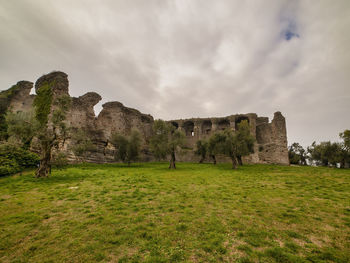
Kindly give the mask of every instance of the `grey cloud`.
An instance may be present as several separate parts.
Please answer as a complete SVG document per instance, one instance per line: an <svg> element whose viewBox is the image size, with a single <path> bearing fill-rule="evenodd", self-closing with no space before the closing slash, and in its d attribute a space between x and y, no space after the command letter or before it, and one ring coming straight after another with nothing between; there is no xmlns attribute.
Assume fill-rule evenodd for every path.
<svg viewBox="0 0 350 263"><path fill-rule="evenodd" d="M117 100L130 107L134 107L155 117L167 119L191 117L222 116L237 113L255 112L260 115L273 117L273 111L280 110L286 116L289 142L298 141L307 146L314 140L336 140L339 132L350 127L348 102L350 97L349 81L350 57L348 50L350 40L347 32L350 25L350 3L346 0L333 1L323 0L317 2L277 0L265 1L153 0L109 1L68 1L26 0L10 1L0 0L0 89L6 89L21 79L34 80L43 74L55 70L65 71L69 75L71 95L78 96L91 90L102 94L103 102ZM96 108L101 109L101 103Z"/></svg>

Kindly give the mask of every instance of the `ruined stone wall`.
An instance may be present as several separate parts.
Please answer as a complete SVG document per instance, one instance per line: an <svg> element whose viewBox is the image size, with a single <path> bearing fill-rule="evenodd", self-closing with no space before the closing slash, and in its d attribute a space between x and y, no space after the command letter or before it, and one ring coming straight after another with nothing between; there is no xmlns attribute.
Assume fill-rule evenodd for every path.
<svg viewBox="0 0 350 263"><path fill-rule="evenodd" d="M243 158L243 161L247 163L264 163L289 164L287 145L286 128L285 119L280 112L276 112L271 123L269 123L268 117L258 117L255 113L231 115L221 118L197 118L174 120L170 121L171 124L186 134L186 146L187 150L177 158L181 161L197 161L201 158L194 154L196 141L200 139L207 139L214 133L228 128L234 131L237 130L238 123L240 123L243 119L248 121L251 129L250 132L256 139L256 143L254 149L254 153ZM230 161L229 159L223 156L218 156L218 161L225 162ZM211 161L209 158L205 161Z"/></svg>
<svg viewBox="0 0 350 263"><path fill-rule="evenodd" d="M89 92L77 98L72 98L72 104L67 116L67 124L71 127L73 132L79 129L85 130L96 146L95 150L87 155L86 161L101 163L114 161L114 148L110 141L111 135L116 132L126 135L128 135L132 129L136 129L140 131L143 141L141 161L148 161L153 160L153 156L149 153L148 144L152 134L152 127L154 120L151 115L141 113L138 110L126 107L121 103L116 101L103 104L103 108L99 115L95 116L93 107L101 100L101 96L94 92ZM267 117L258 117L255 113L231 115L226 117L216 118L197 118L174 120L168 122L185 132L187 140L187 147L183 154L176 157L181 161L198 161L199 157L194 155L195 145L196 141L200 139L206 139L215 132L229 128L235 131L239 122L243 120L248 120L251 128L251 133L256 139L255 152L249 156L244 158L244 162L255 163L268 163L289 164L287 146L286 128L285 119L280 112L276 112L271 124ZM30 91L34 84L30 82L22 81L17 83L19 90L11 99L9 108L13 111L28 111L32 109L32 105L35 95L30 95ZM67 73L59 72L53 72L39 78L35 85L36 90L44 83L52 83L53 92L54 96L65 95L69 95L69 85ZM69 137L61 147L66 151L71 161L77 160L70 149L73 143L72 139ZM226 161L225 157L219 157L217 161Z"/></svg>

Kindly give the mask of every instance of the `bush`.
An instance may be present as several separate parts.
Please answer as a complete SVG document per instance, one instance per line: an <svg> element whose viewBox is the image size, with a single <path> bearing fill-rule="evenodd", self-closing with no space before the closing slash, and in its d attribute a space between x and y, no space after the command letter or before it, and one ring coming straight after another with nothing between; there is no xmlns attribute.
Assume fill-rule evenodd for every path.
<svg viewBox="0 0 350 263"><path fill-rule="evenodd" d="M13 174L23 170L23 169L32 167L36 167L39 162L39 158L36 154L29 151L23 149L16 145L8 143L3 143L5 144L0 145L0 176Z"/></svg>
<svg viewBox="0 0 350 263"><path fill-rule="evenodd" d="M8 175L16 173L20 171L21 171L21 169L17 162L15 160L11 160L0 156L0 176L3 175Z"/></svg>

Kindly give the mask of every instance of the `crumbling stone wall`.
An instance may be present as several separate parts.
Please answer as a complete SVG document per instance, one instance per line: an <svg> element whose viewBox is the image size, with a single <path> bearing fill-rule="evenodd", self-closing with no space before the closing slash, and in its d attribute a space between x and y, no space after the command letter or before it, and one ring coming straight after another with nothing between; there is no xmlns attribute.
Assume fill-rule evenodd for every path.
<svg viewBox="0 0 350 263"><path fill-rule="evenodd" d="M195 155L194 153L196 141L200 139L207 139L214 133L228 128L234 131L237 130L238 123L245 119L250 123L251 134L256 138L256 142L253 154L243 158L244 162L249 163L266 163L289 164L287 145L286 128L285 119L280 112L276 112L271 123L269 123L268 117L258 117L255 113L231 115L221 118L195 118L187 119L171 120L170 123L186 134L187 146L187 151L177 158L181 161L197 161L201 158ZM225 156L219 156L217 161L229 161Z"/></svg>
<svg viewBox="0 0 350 263"><path fill-rule="evenodd" d="M72 97L72 104L66 120L67 124L72 128L72 132L77 129L83 129L89 135L96 147L93 152L89 152L85 161L101 163L114 161L114 148L110 141L111 135L116 132L126 135L133 129L139 130L143 139L142 154L141 159L144 161L154 160L148 149L148 144L152 134L152 127L154 120L151 115L141 113L138 110L126 107L121 103L116 101L103 104L103 108L99 115L95 116L93 107L101 100L101 96L94 92L89 92L77 98ZM187 142L187 148L183 154L176 158L181 161L198 161L199 157L194 155L195 145L196 141L200 139L207 139L215 132L229 128L235 131L239 122L243 120L248 120L251 128L251 133L256 139L255 152L249 156L244 158L244 162L255 163L266 163L289 164L287 146L286 128L285 119L280 112L276 112L271 124L267 117L258 117L255 113L231 115L226 117L214 118L197 118L173 120L169 121L172 125L181 130L186 134ZM30 91L34 84L30 82L22 81L17 83L18 91L10 98L9 107L12 111L28 111L32 109L32 105L35 95L30 95ZM59 72L53 72L39 78L35 85L36 89L46 82L53 83L53 92L55 96L62 95L69 95L69 85L67 73ZM71 161L76 160L76 156L69 150L74 142L69 137L61 147L66 151ZM225 157L219 157L217 161L226 161Z"/></svg>

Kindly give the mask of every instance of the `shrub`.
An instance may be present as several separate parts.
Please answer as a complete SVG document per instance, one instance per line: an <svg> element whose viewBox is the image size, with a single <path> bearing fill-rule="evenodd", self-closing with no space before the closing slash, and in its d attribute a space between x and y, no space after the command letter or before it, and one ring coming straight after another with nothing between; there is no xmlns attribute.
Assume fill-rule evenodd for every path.
<svg viewBox="0 0 350 263"><path fill-rule="evenodd" d="M13 174L18 172L22 170L21 169L17 162L15 160L11 160L3 157L4 156L0 156L0 176Z"/></svg>
<svg viewBox="0 0 350 263"><path fill-rule="evenodd" d="M39 158L36 154L29 151L25 150L14 144L7 143L3 143L0 147L0 175L6 175L13 174L22 170L26 168L32 167L36 167L39 162Z"/></svg>

